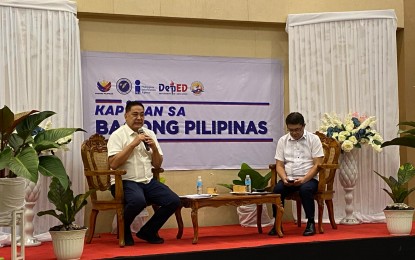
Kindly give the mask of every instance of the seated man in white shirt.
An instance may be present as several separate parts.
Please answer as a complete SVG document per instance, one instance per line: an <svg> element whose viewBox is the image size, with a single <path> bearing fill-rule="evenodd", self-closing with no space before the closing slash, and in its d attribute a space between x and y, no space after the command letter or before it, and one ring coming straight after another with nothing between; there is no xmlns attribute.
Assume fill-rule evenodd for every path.
<svg viewBox="0 0 415 260"><path fill-rule="evenodd" d="M157 244L164 243L164 240L157 235L159 230L180 205L180 198L169 187L153 178L152 167L157 168L161 167L163 159L163 154L161 148L153 131L143 127L144 123L144 106L141 102L135 101L128 101L125 110L125 116L126 123L111 134L108 141L108 156L109 164L112 169L122 169L128 172L122 176L123 184L125 205L124 210L125 234L125 245L128 246L134 245L134 241L131 233L130 226L138 214L146 207L148 203L159 205L160 207L146 223L136 234L137 237L150 243ZM114 194L114 186L113 184L110 191Z"/></svg>
<svg viewBox="0 0 415 260"><path fill-rule="evenodd" d="M286 125L288 133L280 138L277 144L276 152L275 156L277 173L280 179L274 188L273 192L281 195L281 199L283 204L286 196L294 192L299 192L307 220L307 226L303 234L305 236L310 236L315 234L315 223L314 218L315 214L314 195L317 191L318 187L318 165L323 162L324 153L319 136L305 130L305 124L304 117L299 112L292 112L286 118ZM270 235L278 235L274 227L267 233ZM273 206L273 214L276 215L276 210Z"/></svg>

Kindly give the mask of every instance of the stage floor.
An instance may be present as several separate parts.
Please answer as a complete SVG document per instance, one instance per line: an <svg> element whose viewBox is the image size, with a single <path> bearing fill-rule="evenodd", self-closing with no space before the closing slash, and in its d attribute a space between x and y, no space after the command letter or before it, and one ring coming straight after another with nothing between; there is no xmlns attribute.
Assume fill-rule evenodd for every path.
<svg viewBox="0 0 415 260"><path fill-rule="evenodd" d="M184 228L183 236L181 240L176 239L177 228L161 229L160 234L165 240L165 244L150 244L136 238L134 246L120 248L115 234L101 234L100 237L93 239L91 244L86 244L84 250L83 255L81 259L122 259L134 259L143 256L153 256L157 257L173 255L179 256L179 253L195 252L224 251L231 249L247 249L261 248L261 252L266 252L280 246L287 246L295 248L302 246L312 246L326 242L344 243L346 245L348 241L368 241L372 240L372 244L376 247L381 238L386 239L387 243L399 247L405 241L410 241L415 253L415 224L410 236L396 237L389 235L385 223L350 225L338 225L338 230L333 230L329 224L324 224L325 233L307 237L302 236L305 225L300 228L293 223L283 223L284 233L284 237L280 238L276 236L267 236L270 227L263 228L264 233L259 234L256 227L242 227L238 225L199 227L199 240L197 244L192 244L193 234L193 229L189 227ZM26 260L41 260L54 259L52 242L43 242L42 245L35 247L26 247ZM11 249L8 245L7 247L0 248L0 256L10 260L10 253ZM183 254L179 259L185 259ZM348 249L351 250L357 249L357 247ZM293 254L300 250L294 250ZM373 256L376 252L372 250ZM394 243L390 242L395 238ZM237 259L247 259L242 257Z"/></svg>

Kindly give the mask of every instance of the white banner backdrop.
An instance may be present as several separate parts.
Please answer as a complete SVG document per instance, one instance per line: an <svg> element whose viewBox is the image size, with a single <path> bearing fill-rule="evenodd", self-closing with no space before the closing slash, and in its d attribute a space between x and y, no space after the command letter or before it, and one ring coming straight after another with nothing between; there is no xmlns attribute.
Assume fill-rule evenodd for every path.
<svg viewBox="0 0 415 260"><path fill-rule="evenodd" d="M273 163L277 139L284 134L284 118L283 67L280 61L267 59L229 58L113 53L91 52L82 52L84 116L84 128L87 132L85 138L95 133L100 133L107 137L124 122L124 108L127 100L140 100L145 106L145 126L155 132L164 152L163 168L167 170L218 169L239 169L242 162L246 162L252 167L258 169L267 169L269 163Z"/></svg>

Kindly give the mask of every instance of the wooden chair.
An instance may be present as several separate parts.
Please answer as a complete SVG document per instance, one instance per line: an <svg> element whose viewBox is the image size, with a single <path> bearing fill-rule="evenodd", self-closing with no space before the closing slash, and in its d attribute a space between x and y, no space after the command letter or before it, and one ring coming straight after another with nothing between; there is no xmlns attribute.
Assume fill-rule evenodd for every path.
<svg viewBox="0 0 415 260"><path fill-rule="evenodd" d="M86 241L87 244L91 243L95 230L96 219L99 212L107 210L115 210L117 217L117 236L119 240L119 246L123 248L125 244L124 235L124 195L122 181L122 175L126 174L126 170L111 170L108 165L107 146L107 140L103 135L95 134L88 139L84 141L81 147L81 152L84 168L84 174L87 180L89 189L96 190L90 195L92 207L90 215L90 225ZM111 176L115 176L115 196L113 199L112 195L103 196L103 193L109 193L111 184L110 182ZM154 179L160 180L160 173L164 171L164 168L152 169ZM176 218L181 217L179 209L176 213ZM151 205L155 211L158 209L158 205Z"/></svg>
<svg viewBox="0 0 415 260"><path fill-rule="evenodd" d="M336 139L328 137L322 133L318 132L315 132L319 137L322 143L324 152L324 158L323 162L319 167L319 183L318 190L314 197L317 202L318 208L318 229L319 233L324 233L322 222L324 207L324 201L327 206L330 223L333 229L337 229L334 217L333 202L332 200L335 192L333 188L333 184L336 171L339 167L339 157L341 152L341 148L339 143ZM300 197L298 191L285 198L287 200L292 200L296 201L297 221L297 226L301 228L301 214L302 206ZM271 182L271 188L273 189L277 181L276 164L270 164L269 167L272 173Z"/></svg>

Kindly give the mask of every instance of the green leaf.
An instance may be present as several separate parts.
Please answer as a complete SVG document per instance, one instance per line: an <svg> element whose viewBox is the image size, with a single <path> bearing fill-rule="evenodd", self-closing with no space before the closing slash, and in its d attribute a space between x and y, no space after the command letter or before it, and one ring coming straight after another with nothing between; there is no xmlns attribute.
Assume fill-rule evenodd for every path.
<svg viewBox="0 0 415 260"><path fill-rule="evenodd" d="M2 137L7 133L9 133L13 132L14 128L12 128L12 127L14 120L14 113L6 106L5 106L1 109L0 110L0 133Z"/></svg>
<svg viewBox="0 0 415 260"><path fill-rule="evenodd" d="M49 155L45 156L40 156L39 159L39 172L43 175L47 176L51 176L57 179L58 179L61 184L63 189L67 189L69 185L69 184L66 171L62 162L57 156L52 155Z"/></svg>
<svg viewBox="0 0 415 260"><path fill-rule="evenodd" d="M254 189L258 190L263 189L267 187L272 174L269 172L264 176L263 176L257 171L251 168L248 164L244 163L242 163L240 169L238 173L238 177L241 179L236 179L231 182L234 184L224 184L222 183L217 185L219 185L225 187L231 190L233 189L233 185L245 185L245 179L246 175L250 175L251 181L251 185L252 189Z"/></svg>
<svg viewBox="0 0 415 260"><path fill-rule="evenodd" d="M415 148L415 130L413 127L412 129L404 130L399 129L399 137L397 137L389 141L385 141L381 146L382 147L390 146L392 145L396 145L408 147ZM399 122L398 126L406 126L415 127L415 121L402 121L404 122Z"/></svg>
<svg viewBox="0 0 415 260"><path fill-rule="evenodd" d="M14 131L20 123L32 114L38 112L37 110L33 110L16 114L16 115L6 106L4 106L0 111L0 131L1 145L1 149L3 149L6 141L9 137Z"/></svg>
<svg viewBox="0 0 415 260"><path fill-rule="evenodd" d="M405 163L399 167L397 175L398 175L397 181L393 176L387 177L382 175L375 171L374 172L385 181L385 183L389 186L390 190L383 189L392 199L396 203L403 203L406 198L407 198L409 194L415 190L415 188L408 190L407 184L415 175L415 169L411 163Z"/></svg>
<svg viewBox="0 0 415 260"><path fill-rule="evenodd" d="M12 148L16 155L17 154L21 151L19 150L23 149L25 146L29 146L29 144L32 140L29 139L26 141L28 144L26 145L24 140L19 136L15 133L13 133L9 138L8 145Z"/></svg>
<svg viewBox="0 0 415 260"><path fill-rule="evenodd" d="M217 185L225 187L231 190L232 191L233 190L232 186L234 186L232 184L228 184L218 183Z"/></svg>
<svg viewBox="0 0 415 260"><path fill-rule="evenodd" d="M415 136L401 136L403 137L398 137L393 139L389 141L386 141L382 143L381 147L384 147L394 145L398 145L402 146L415 148Z"/></svg>
<svg viewBox="0 0 415 260"><path fill-rule="evenodd" d="M403 125L415 127L415 121L402 121L404 122L399 122L398 125Z"/></svg>
<svg viewBox="0 0 415 260"><path fill-rule="evenodd" d="M37 213L38 216L49 215L51 215L57 218L58 219L60 219L61 218L55 210L47 210L45 211L41 211Z"/></svg>
<svg viewBox="0 0 415 260"><path fill-rule="evenodd" d="M47 118L57 113L50 111L41 111L41 112L33 114L25 118L24 119L21 123L16 126L16 130L19 136L23 138L23 139L27 139L30 135L31 136L34 129L38 127L40 123L46 119Z"/></svg>
<svg viewBox="0 0 415 260"><path fill-rule="evenodd" d="M252 189L263 189L267 186L269 181L271 177L271 173L270 171L267 175L263 176L257 171L251 168L248 164L242 162L241 167L241 168L238 174L241 180L240 184L237 185L244 185L246 175L250 175L251 181L251 185ZM234 183L235 185L235 180Z"/></svg>
<svg viewBox="0 0 415 260"><path fill-rule="evenodd" d="M39 153L43 151L54 149L57 149L61 146L54 141L44 140L39 142L38 142L33 146L35 150Z"/></svg>
<svg viewBox="0 0 415 260"><path fill-rule="evenodd" d="M54 148L52 147L48 147L49 144L55 142L60 139L71 135L75 132L79 131L83 131L85 132L86 131L80 128L55 128L57 129L52 129L44 131L35 136L34 141L35 149L39 152L44 150L47 149Z"/></svg>
<svg viewBox="0 0 415 260"><path fill-rule="evenodd" d="M18 176L26 178L35 183L37 182L38 178L38 172L39 160L38 156L36 152L32 147L28 146L23 149L20 153L10 159L9 168L14 173Z"/></svg>
<svg viewBox="0 0 415 260"><path fill-rule="evenodd" d="M412 164L408 163L403 164L405 165L401 165L398 171L398 181L401 185L405 184L411 180L415 175L415 169Z"/></svg>
<svg viewBox="0 0 415 260"><path fill-rule="evenodd" d="M12 151L10 147L6 147L2 152L1 150L0 157L0 170L5 168L8 167L10 161L12 157Z"/></svg>
<svg viewBox="0 0 415 260"><path fill-rule="evenodd" d="M59 211L63 213L62 215L56 214L58 218L62 223L62 224L67 225L71 223L70 219L71 217L71 213L69 209L71 208L73 199L74 199L73 192L70 188L65 189L57 178L52 178L52 181L49 187L48 196L49 201L56 206L56 211ZM69 177L68 180L69 182Z"/></svg>
<svg viewBox="0 0 415 260"><path fill-rule="evenodd" d="M91 195L94 190L89 190L84 194L80 194L75 197L74 202L74 217L87 203L87 198Z"/></svg>
<svg viewBox="0 0 415 260"><path fill-rule="evenodd" d="M75 221L75 217L78 212L87 204L87 199L94 190L89 190L84 194L80 194L74 197L73 192L70 187L71 185L68 175L66 177L69 184L66 189L62 186L61 182L55 177L52 178L52 182L49 186L48 198L51 203L55 206L55 210L51 210L41 211L37 213L38 216L51 215L57 218L63 225L67 226L71 224Z"/></svg>

